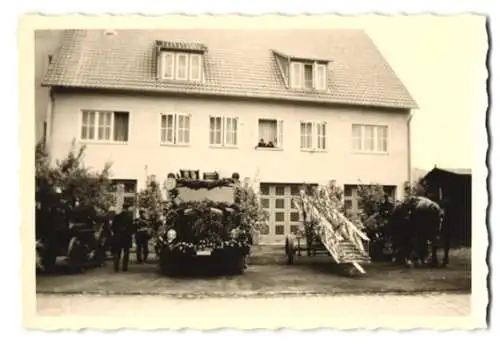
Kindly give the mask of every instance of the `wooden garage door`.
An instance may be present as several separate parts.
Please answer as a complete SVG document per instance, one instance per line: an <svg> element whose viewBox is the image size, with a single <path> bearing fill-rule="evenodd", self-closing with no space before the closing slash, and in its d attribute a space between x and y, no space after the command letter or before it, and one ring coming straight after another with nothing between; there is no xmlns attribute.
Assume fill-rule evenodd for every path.
<svg viewBox="0 0 500 344"><path fill-rule="evenodd" d="M278 243L283 244L287 234L296 232L299 228L301 219L301 215L295 207L292 201L293 197L299 194L301 184L283 184L261 183L260 188L260 194L262 207L269 213L269 225L267 229L261 233L261 242L264 244Z"/></svg>

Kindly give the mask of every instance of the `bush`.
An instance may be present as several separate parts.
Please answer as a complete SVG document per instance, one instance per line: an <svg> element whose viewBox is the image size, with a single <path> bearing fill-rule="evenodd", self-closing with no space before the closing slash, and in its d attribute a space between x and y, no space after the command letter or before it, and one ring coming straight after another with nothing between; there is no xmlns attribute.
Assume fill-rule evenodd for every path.
<svg viewBox="0 0 500 344"><path fill-rule="evenodd" d="M114 189L109 178L110 173L111 163L107 163L101 171L95 171L84 166L83 160L86 147L82 146L77 149L73 143L72 148L64 159L57 161L54 166L51 166L49 156L43 144L39 143L35 148L35 165L36 203L43 209L65 206L67 211L72 211L77 204L84 207L93 208L97 214L105 214L114 203Z"/></svg>
<svg viewBox="0 0 500 344"><path fill-rule="evenodd" d="M265 233L268 229L268 214L262 207L260 201L259 193L255 191L249 180L245 180L244 182L236 186L236 192L241 212L241 225L242 229L249 232L253 238L254 244L257 241L260 233Z"/></svg>
<svg viewBox="0 0 500 344"><path fill-rule="evenodd" d="M381 260L386 258L385 251L391 242L391 238L388 227L390 217L395 204L395 201L386 194L382 185L375 184L363 185L358 186L358 194L359 198L358 202L360 210L358 215L359 219L363 225L365 231L370 239L370 254L373 260Z"/></svg>
<svg viewBox="0 0 500 344"><path fill-rule="evenodd" d="M156 175L148 175L146 180L146 184L144 189L140 190L137 195L137 204L138 208L144 210L146 214L148 226L156 231L160 225L160 221L162 214L163 216L165 202L162 195L161 187L159 183L156 179Z"/></svg>

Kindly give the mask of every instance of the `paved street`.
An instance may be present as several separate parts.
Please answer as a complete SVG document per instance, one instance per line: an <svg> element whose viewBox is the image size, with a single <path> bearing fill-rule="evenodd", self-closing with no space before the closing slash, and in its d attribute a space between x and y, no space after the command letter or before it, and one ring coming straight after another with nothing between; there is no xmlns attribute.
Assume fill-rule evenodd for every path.
<svg viewBox="0 0 500 344"><path fill-rule="evenodd" d="M36 288L38 293L131 295L129 294L174 296L185 297L222 297L286 295L330 295L376 293L467 292L471 291L470 257L454 255L446 269L421 268L409 269L390 263L374 263L364 265L367 273L361 276L347 277L340 268L333 263L330 257L303 257L290 267L283 262L272 264L251 264L242 276L204 276L194 275L170 278L159 274L157 264L131 264L128 272L115 273L110 262L103 267L87 271L81 274L37 275Z"/></svg>
<svg viewBox="0 0 500 344"><path fill-rule="evenodd" d="M147 323L151 328L170 326L174 327L195 326L202 321L204 327L232 326L265 327L282 324L308 326L348 326L345 322L350 322L352 326L367 326L371 327L394 326L394 320L401 327L430 326L461 326L461 319L470 313L470 294L429 294L414 296L383 295L324 297L250 298L216 299L199 299L193 300L172 298L160 296L100 296L78 295L37 295L37 315L44 317L64 317L64 326L76 327L89 326L139 326L138 319L147 319ZM56 318L44 322L45 326L61 327ZM434 323L436 317L445 317ZM72 316L82 317L77 319Z"/></svg>

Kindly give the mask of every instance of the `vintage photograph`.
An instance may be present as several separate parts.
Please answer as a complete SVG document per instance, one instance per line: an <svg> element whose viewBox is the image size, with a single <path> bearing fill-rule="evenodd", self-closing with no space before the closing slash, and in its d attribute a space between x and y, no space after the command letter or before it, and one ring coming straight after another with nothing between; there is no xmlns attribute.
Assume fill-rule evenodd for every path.
<svg viewBox="0 0 500 344"><path fill-rule="evenodd" d="M485 216L473 222L473 189L486 189L486 184L472 185L476 171L476 122L484 123L487 113L476 102L478 93L485 92L487 33L484 19L403 16L333 19L331 27L269 27L197 28L186 26L157 28L98 26L35 29L34 33L34 239L36 286L36 310L39 316L173 316L176 302L192 305L225 300L236 308L238 303L268 304L279 310L281 301L303 305L331 305L338 316L448 317L468 316L472 310L473 238L477 231L486 234Z"/></svg>

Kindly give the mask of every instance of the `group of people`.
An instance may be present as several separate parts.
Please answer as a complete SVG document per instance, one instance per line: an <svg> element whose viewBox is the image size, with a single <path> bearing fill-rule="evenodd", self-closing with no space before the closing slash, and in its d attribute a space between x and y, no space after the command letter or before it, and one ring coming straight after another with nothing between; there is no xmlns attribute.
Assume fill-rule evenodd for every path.
<svg viewBox="0 0 500 344"><path fill-rule="evenodd" d="M140 264L146 262L149 254L149 250L148 246L153 230L148 222L145 210L140 210L138 219L134 219L133 212L133 207L127 207L117 214L113 216L109 224L109 244L114 262L114 269L116 272L120 271L120 264L122 272L128 270L130 251L132 247L133 239L135 238L137 261Z"/></svg>

